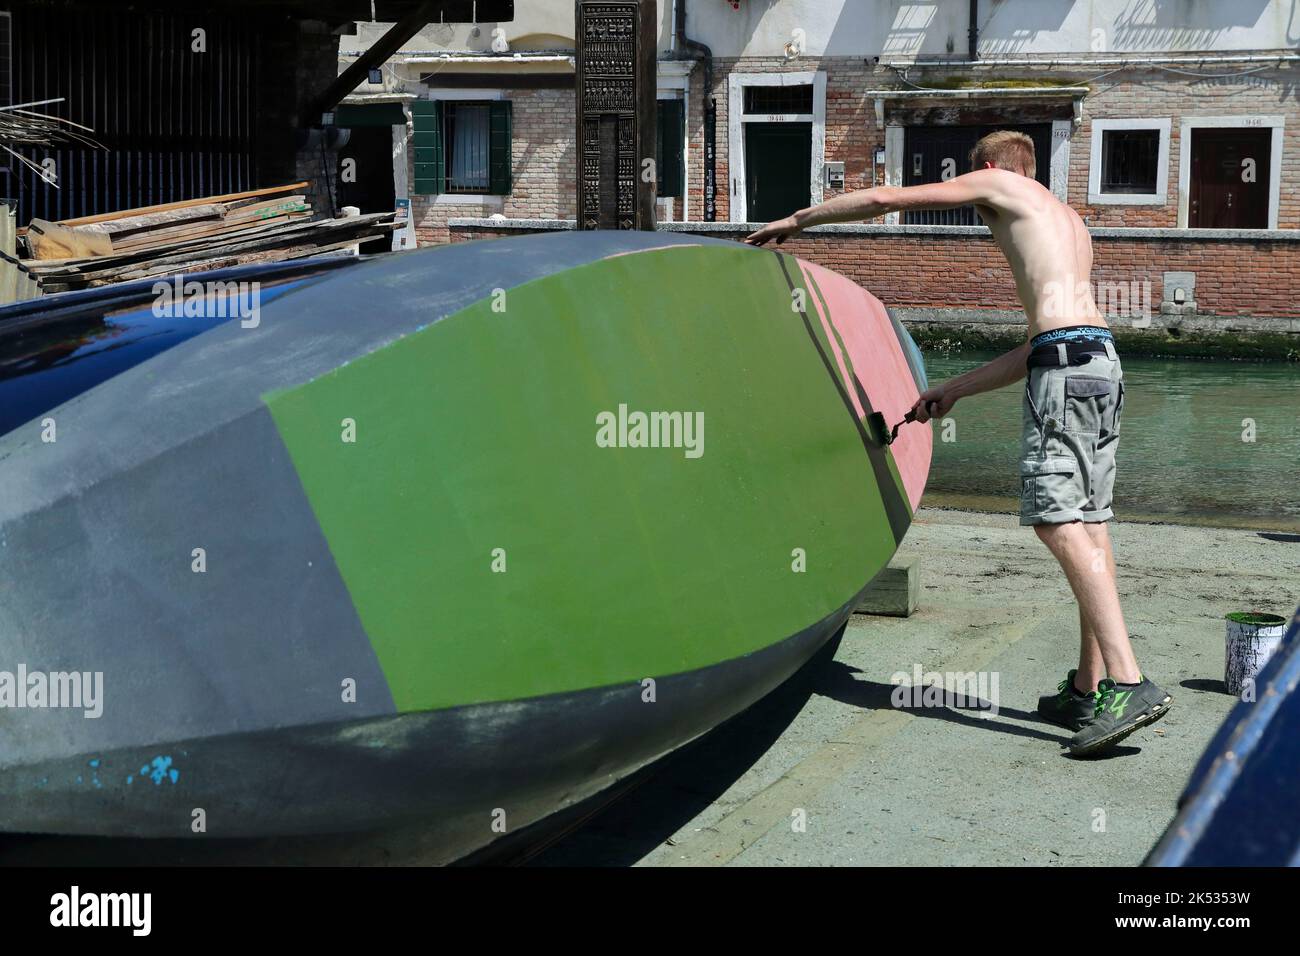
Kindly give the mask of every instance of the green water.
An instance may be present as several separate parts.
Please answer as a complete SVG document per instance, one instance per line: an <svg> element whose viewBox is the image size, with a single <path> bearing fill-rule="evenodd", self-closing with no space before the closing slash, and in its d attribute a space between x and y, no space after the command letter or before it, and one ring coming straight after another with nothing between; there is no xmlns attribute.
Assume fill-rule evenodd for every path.
<svg viewBox="0 0 1300 956"><path fill-rule="evenodd" d="M1124 358L1125 400L1113 507L1118 519L1207 523L1300 532L1300 365ZM924 504L1012 512L1018 510L1018 470L1022 383L961 400L952 412L952 441L944 441L944 426L935 424L935 453ZM934 384L988 361L996 353L930 354L924 355L930 382ZM1254 441L1245 441L1246 418L1254 421Z"/></svg>

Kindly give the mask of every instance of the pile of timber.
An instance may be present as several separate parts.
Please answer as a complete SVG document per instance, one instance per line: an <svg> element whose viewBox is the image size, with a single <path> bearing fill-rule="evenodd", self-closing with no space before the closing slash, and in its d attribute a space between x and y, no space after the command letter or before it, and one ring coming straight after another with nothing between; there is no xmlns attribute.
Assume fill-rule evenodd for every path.
<svg viewBox="0 0 1300 956"><path fill-rule="evenodd" d="M57 222L32 219L24 236L31 257L21 260L20 267L37 280L45 294L155 277L355 250L357 243L393 232L397 225L395 212L318 219L302 191L310 184L303 182L242 193L202 198Z"/></svg>

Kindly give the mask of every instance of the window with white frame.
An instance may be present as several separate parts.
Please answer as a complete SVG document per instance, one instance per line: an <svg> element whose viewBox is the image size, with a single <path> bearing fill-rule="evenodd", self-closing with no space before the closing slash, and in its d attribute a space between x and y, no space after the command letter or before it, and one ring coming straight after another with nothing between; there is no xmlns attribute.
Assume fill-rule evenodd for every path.
<svg viewBox="0 0 1300 956"><path fill-rule="evenodd" d="M730 220L737 222L770 215L773 208L819 204L823 199L826 119L826 73L820 70L801 72L731 73L728 77L728 148Z"/></svg>
<svg viewBox="0 0 1300 956"><path fill-rule="evenodd" d="M1116 204L1161 205L1167 201L1169 148L1171 122L1169 118L1117 119L1099 119L1092 120L1088 204Z"/></svg>

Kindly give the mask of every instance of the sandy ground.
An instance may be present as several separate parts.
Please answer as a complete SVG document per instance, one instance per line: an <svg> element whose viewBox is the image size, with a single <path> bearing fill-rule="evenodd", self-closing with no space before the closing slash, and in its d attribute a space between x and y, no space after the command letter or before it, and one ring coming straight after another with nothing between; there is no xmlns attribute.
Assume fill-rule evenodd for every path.
<svg viewBox="0 0 1300 956"><path fill-rule="evenodd" d="M1069 734L1034 717L1037 695L1053 690L1077 654L1077 608L1048 550L1011 516L923 509L898 555L919 560L922 576L921 608L907 620L856 615L839 644L774 697L670 761L654 777L533 862L541 864L746 865L966 865L1129 865L1139 863L1168 824L1190 770L1235 700L1222 691L1224 613L1255 608L1290 614L1300 597L1300 543L1264 539L1254 531L1165 525L1113 524L1126 617L1143 670L1176 698L1171 713L1153 728L1133 734L1106 759L1072 760L1061 748ZM924 671L984 672L998 675L997 716L944 707L897 709L891 704L892 675Z"/></svg>
<svg viewBox="0 0 1300 956"><path fill-rule="evenodd" d="M1234 701L1222 690L1225 613L1254 608L1288 615L1300 599L1300 538L1272 540L1252 530L1129 523L1112 525L1127 620L1143 670L1175 697L1174 707L1158 725L1133 735L1105 759L1082 761L1063 755L1067 733L1034 717L1037 695L1054 690L1077 653L1077 610L1064 578L1036 536L1008 515L922 509L898 556L920 562L922 605L910 619L856 615L841 638L789 682L750 710L635 778L637 786L531 862L535 865L1074 865L1139 863L1172 818L1177 798L1204 747ZM422 864L432 857L417 828L340 838L212 843L0 836L0 864L238 863L243 864ZM996 674L996 713L946 707L895 708L892 676L922 671Z"/></svg>

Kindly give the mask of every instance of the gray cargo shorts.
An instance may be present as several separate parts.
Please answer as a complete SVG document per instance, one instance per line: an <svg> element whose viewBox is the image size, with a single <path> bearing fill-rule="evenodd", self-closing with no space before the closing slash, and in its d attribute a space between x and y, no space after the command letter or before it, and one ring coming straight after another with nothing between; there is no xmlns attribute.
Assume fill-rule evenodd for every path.
<svg viewBox="0 0 1300 956"><path fill-rule="evenodd" d="M1029 369L1023 404L1023 432L1020 467L1021 481L1021 526L1074 521L1103 522L1114 517L1111 506L1124 395L1122 367L1113 345L1107 342L1106 355L1095 355L1085 364L1070 366L1040 366Z"/></svg>

